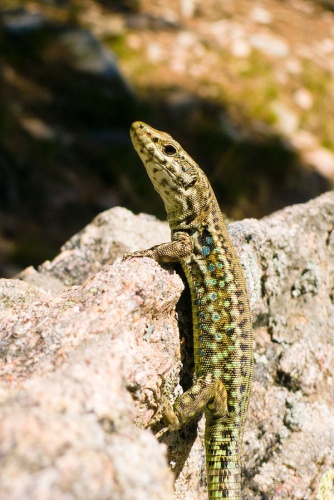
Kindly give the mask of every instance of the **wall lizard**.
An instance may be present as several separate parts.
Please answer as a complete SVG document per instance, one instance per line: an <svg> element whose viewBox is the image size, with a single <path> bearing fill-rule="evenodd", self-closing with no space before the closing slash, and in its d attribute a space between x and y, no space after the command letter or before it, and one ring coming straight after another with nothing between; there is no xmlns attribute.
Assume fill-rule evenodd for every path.
<svg viewBox="0 0 334 500"><path fill-rule="evenodd" d="M155 189L163 199L171 232L171 241L146 250L125 254L124 258L148 256L160 262L180 261L191 291L194 346L195 372L196 378L193 386L175 401L173 408L166 406L162 414L169 425L158 434L177 429L204 410L206 419L205 438L208 493L210 500L220 498L241 499L241 458L242 440L253 370L253 334L246 286L242 268L228 233L214 193L204 172L169 134L158 131L143 122L136 122L131 125L130 133L133 144L143 162Z"/></svg>

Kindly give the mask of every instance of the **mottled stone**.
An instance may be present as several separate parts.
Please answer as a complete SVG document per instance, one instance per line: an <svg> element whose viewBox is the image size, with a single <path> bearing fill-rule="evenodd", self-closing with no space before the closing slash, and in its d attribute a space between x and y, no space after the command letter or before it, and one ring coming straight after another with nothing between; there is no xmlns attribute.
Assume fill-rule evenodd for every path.
<svg viewBox="0 0 334 500"><path fill-rule="evenodd" d="M107 249L111 247L111 260L122 251L143 248L168 239L166 225L144 215L134 216L120 208L103 214L66 244L63 257L64 268L52 265L46 274L41 267L42 285L31 267L21 276L25 280L37 279L36 286L17 280L0 280L1 351L0 408L0 495L5 498L50 499L74 497L130 499L162 498L172 499L171 482L163 451L149 432L134 427L148 422L163 394L172 394L172 399L182 391L180 383L189 384L192 353L186 340L190 332L190 311L184 298L178 307L179 334L175 314L175 305L184 286L171 265L165 270L149 258L108 264ZM255 374L244 441L244 494L252 498L284 496L297 499L330 498L333 492L332 472L334 465L334 339L334 230L333 226L334 192L330 192L306 204L289 207L259 221L250 219L230 224L229 229L245 270L255 329ZM170 464L177 474L175 498L206 499L203 424L201 420L198 433L191 426L184 432L167 435L164 439L170 446ZM66 258L78 285L65 287L63 274L67 280ZM97 270L92 263L103 254L104 266ZM181 360L186 369L187 379L180 378ZM86 258L87 273L76 274ZM154 230L145 235L145 224ZM127 235L123 236L125 219L127 223ZM55 281L48 287L48 276Z"/></svg>

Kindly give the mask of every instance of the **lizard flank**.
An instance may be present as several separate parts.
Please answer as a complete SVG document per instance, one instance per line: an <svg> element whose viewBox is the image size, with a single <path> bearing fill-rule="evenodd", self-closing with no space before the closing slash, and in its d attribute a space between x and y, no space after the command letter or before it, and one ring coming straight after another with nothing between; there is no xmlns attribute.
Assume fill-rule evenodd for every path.
<svg viewBox="0 0 334 500"><path fill-rule="evenodd" d="M246 286L242 268L228 233L214 193L205 174L176 141L166 133L160 132L141 122L134 122L130 131L132 142L142 160L155 189L160 195L164 202L171 231L171 241L143 251L126 254L124 258L148 256L160 262L180 261L191 291L194 346L195 372L196 378L192 387L177 399L173 407L166 407L163 414L168 423L166 430L176 430L204 410L206 419L205 436L207 478L209 499L227 498L241 500L241 461L242 441L253 370L253 334Z"/></svg>

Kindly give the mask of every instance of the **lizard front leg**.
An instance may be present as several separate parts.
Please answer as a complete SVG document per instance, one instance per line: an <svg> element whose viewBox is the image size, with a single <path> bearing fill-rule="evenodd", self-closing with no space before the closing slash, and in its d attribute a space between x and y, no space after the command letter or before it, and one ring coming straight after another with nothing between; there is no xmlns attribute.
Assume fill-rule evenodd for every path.
<svg viewBox="0 0 334 500"><path fill-rule="evenodd" d="M122 260L127 260L131 258L138 257L149 257L159 262L176 262L180 260L178 259L184 258L192 253L193 249L193 243L188 233L183 232L179 231L174 233L173 237L171 242L168 242L157 245L149 249L140 251L125 253Z"/></svg>

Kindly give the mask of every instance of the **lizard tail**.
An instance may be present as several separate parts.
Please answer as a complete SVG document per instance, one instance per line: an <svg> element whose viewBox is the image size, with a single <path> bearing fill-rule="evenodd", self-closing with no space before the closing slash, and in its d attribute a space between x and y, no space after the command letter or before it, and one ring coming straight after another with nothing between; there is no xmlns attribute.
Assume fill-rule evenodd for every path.
<svg viewBox="0 0 334 500"><path fill-rule="evenodd" d="M232 426L227 424L219 423L206 425L205 437L206 449L206 462L209 500L213 500L225 498L236 500L241 500L241 460L240 439L238 435L238 430Z"/></svg>

